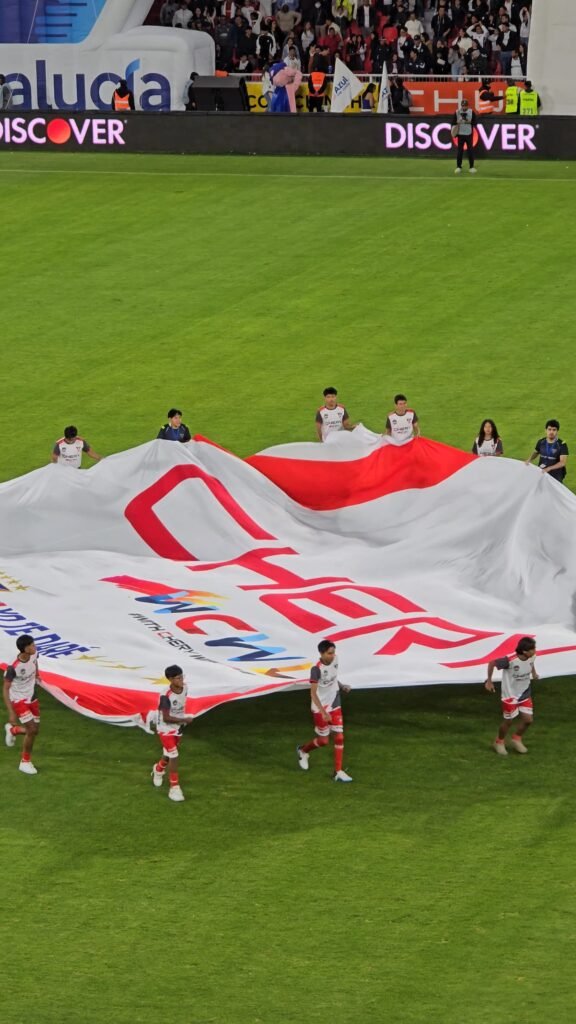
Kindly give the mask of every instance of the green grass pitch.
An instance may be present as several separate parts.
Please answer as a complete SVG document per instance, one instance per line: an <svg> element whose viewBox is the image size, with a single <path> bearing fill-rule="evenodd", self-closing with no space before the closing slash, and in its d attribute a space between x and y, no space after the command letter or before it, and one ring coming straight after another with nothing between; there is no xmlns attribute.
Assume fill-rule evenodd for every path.
<svg viewBox="0 0 576 1024"><path fill-rule="evenodd" d="M79 717L44 696L36 780L18 774L14 750L0 757L2 889L0 1019L8 1024L280 1024L305 1021L338 1024L535 1024L572 1021L576 987L570 966L576 933L574 752L572 738L576 699L572 678L539 683L529 757L499 760L489 752L498 717L497 701L475 688L432 688L352 694L346 703L346 765L356 781L348 788L331 784L329 754L319 751L307 776L297 769L294 748L311 733L307 697L300 692L227 706L199 719L183 742L182 780L188 801L174 806L149 783L157 741L136 730L112 729ZM0 479L42 466L65 425L75 422L96 450L106 455L154 437L170 404L180 405L191 428L243 456L275 443L314 437L313 416L324 386L336 385L353 418L378 430L395 391L403 390L420 413L424 435L468 448L484 415L495 418L511 457L526 458L549 416L558 416L567 443L576 444L573 394L576 194L574 165L482 162L476 178L455 179L450 161L144 157L1 154L3 439Z"/></svg>

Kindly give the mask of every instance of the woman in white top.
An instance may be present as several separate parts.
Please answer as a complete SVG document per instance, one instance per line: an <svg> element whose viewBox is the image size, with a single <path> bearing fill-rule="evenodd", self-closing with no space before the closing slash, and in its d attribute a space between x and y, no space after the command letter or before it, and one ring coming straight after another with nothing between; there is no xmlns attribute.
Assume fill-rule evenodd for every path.
<svg viewBox="0 0 576 1024"><path fill-rule="evenodd" d="M503 456L503 446L495 422L490 419L484 419L481 424L478 435L474 442L472 449L473 453L479 456Z"/></svg>

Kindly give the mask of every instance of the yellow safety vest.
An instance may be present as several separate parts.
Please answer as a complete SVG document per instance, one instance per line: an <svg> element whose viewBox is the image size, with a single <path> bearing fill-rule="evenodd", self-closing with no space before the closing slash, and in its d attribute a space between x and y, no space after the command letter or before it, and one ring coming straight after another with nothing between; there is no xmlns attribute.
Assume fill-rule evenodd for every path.
<svg viewBox="0 0 576 1024"><path fill-rule="evenodd" d="M525 116L538 116L538 93L534 90L528 92L524 90L520 94L519 100L520 108L520 115Z"/></svg>
<svg viewBox="0 0 576 1024"><path fill-rule="evenodd" d="M517 86L511 86L506 89L505 96L505 114L514 114L518 112L519 98Z"/></svg>

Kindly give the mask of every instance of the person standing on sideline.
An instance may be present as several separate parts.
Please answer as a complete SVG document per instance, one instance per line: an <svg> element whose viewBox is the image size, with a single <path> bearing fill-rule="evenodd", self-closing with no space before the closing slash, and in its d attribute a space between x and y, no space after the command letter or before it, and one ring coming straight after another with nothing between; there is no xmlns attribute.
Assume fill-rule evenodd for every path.
<svg viewBox="0 0 576 1024"><path fill-rule="evenodd" d="M544 473L548 473L558 481L563 482L567 471L566 464L569 453L567 444L560 439L558 435L560 425L558 420L552 418L546 422L546 436L538 440L530 457L526 461L526 465L530 465L536 457L540 457L538 465Z"/></svg>
<svg viewBox="0 0 576 1024"><path fill-rule="evenodd" d="M129 89L126 80L122 79L119 84L113 95L112 102L112 110L119 112L135 111L135 105L133 92Z"/></svg>
<svg viewBox="0 0 576 1024"><path fill-rule="evenodd" d="M12 108L12 102L13 92L4 75L0 74L0 110L8 110Z"/></svg>
<svg viewBox="0 0 576 1024"><path fill-rule="evenodd" d="M161 427L157 435L157 439L162 439L184 443L191 441L191 435L188 427L182 421L182 411L172 407L168 412L167 417L168 422Z"/></svg>
<svg viewBox="0 0 576 1024"><path fill-rule="evenodd" d="M477 436L472 447L472 452L479 456L503 456L503 445L494 421L490 419L483 419Z"/></svg>
<svg viewBox="0 0 576 1024"><path fill-rule="evenodd" d="M151 774L154 786L160 788L163 783L167 766L170 765L169 780L170 785L168 795L171 800L181 803L185 798L179 783L179 764L178 749L184 726L193 722L193 717L184 715L188 691L184 680L183 671L177 664L165 668L165 675L170 684L168 689L160 698L158 708L157 733L163 749L162 757L154 764Z"/></svg>
<svg viewBox="0 0 576 1024"><path fill-rule="evenodd" d="M531 691L531 681L539 678L535 668L536 645L533 637L524 637L519 640L514 655L489 661L485 687L487 691L493 693L495 689L492 679L494 669L502 670L501 698L502 708L502 720L493 747L494 751L501 756L507 756L506 737L513 720L519 719L519 724L511 739L511 746L519 753L524 754L528 752L523 742L523 736L533 720L533 705Z"/></svg>
<svg viewBox="0 0 576 1024"><path fill-rule="evenodd" d="M82 454L86 453L89 457L95 461L100 461L102 457L92 449L88 441L79 436L76 426L69 426L65 428L64 437L59 439L55 444L52 451L51 462L76 468L80 468L82 461Z"/></svg>
<svg viewBox="0 0 576 1024"><path fill-rule="evenodd" d="M15 661L4 670L3 695L4 703L8 711L9 723L5 725L5 741L8 748L15 745L17 735L24 734L23 750L19 770L25 774L36 775L37 771L31 760L33 745L39 730L40 718L39 702L35 697L35 685L40 682L37 650L32 636L25 634L17 638L16 645L19 653Z"/></svg>
<svg viewBox="0 0 576 1024"><path fill-rule="evenodd" d="M341 684L338 679L338 661L334 644L326 639L318 643L319 661L312 667L310 677L311 707L316 738L308 743L297 747L298 766L306 772L309 768L309 755L315 749L328 745L331 731L334 736L334 781L347 783L354 780L342 769L344 745L343 720L341 702L341 694L350 692L350 688Z"/></svg>
<svg viewBox="0 0 576 1024"><path fill-rule="evenodd" d="M462 165L464 149L466 146L468 153L469 169L470 173L476 173L476 169L474 165L474 139L473 135L477 122L477 118L475 112L469 108L468 100L463 99L459 109L454 115L452 121L452 135L457 141L457 165L455 170L455 174L460 174L462 170Z"/></svg>
<svg viewBox="0 0 576 1024"><path fill-rule="evenodd" d="M525 81L524 86L519 93L519 112L520 116L538 116L541 108L541 101L538 93L533 88L531 81Z"/></svg>
<svg viewBox="0 0 576 1024"><path fill-rule="evenodd" d="M337 389L333 387L329 387L323 390L323 395L325 400L324 405L317 411L315 419L317 435L319 441L326 441L327 437L337 431L354 429L354 425L350 421L348 413L345 407L337 403Z"/></svg>
<svg viewBox="0 0 576 1024"><path fill-rule="evenodd" d="M418 417L415 410L408 408L406 396L402 394L397 394L394 398L395 409L387 414L385 434L392 437L395 441L406 441L420 436L420 430Z"/></svg>

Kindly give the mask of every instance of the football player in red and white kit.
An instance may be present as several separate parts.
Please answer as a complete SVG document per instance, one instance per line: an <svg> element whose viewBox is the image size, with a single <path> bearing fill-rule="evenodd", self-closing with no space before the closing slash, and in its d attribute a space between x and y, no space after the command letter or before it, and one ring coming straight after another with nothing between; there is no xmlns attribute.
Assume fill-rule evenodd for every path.
<svg viewBox="0 0 576 1024"><path fill-rule="evenodd" d="M397 441L405 441L420 436L420 429L418 417L414 409L408 408L406 396L402 394L398 394L394 396L395 409L387 414L385 433Z"/></svg>
<svg viewBox="0 0 576 1024"><path fill-rule="evenodd" d="M185 798L179 783L179 765L178 748L182 735L183 726L192 722L193 717L184 715L188 691L184 679L182 668L176 665L166 667L165 674L170 684L169 688L160 698L158 709L157 732L163 748L162 758L152 768L153 786L162 787L166 769L170 764L169 780L170 784L168 796L173 801L182 802Z"/></svg>
<svg viewBox="0 0 576 1024"><path fill-rule="evenodd" d="M334 782L351 782L352 778L342 769L344 745L343 720L341 702L341 692L350 693L350 688L341 684L338 679L338 662L334 643L324 639L318 646L320 657L317 663L312 667L310 676L311 698L311 707L316 735L315 739L304 745L297 747L298 762L301 769L308 770L311 750L328 745L330 733L334 735Z"/></svg>
<svg viewBox="0 0 576 1024"><path fill-rule="evenodd" d="M514 655L489 661L485 688L490 692L494 692L495 688L492 679L494 669L502 670L501 698L502 710L502 721L492 748L497 754L506 756L508 752L505 744L507 734L514 720L519 720L511 739L511 745L520 755L528 752L523 740L523 736L533 720L533 705L531 691L531 681L539 678L535 668L536 645L533 637L524 637L519 640Z"/></svg>
<svg viewBox="0 0 576 1024"><path fill-rule="evenodd" d="M40 717L39 701L35 698L35 686L40 680L38 665L38 656L33 637L25 634L17 638L16 644L19 654L15 661L4 670L3 698L9 715L9 722L5 727L5 741L8 748L16 744L16 735L24 734L23 751L18 770L30 776L38 773L31 760L33 745L39 729Z"/></svg>
<svg viewBox="0 0 576 1024"><path fill-rule="evenodd" d="M324 401L324 405L317 411L315 419L317 435L319 441L326 441L327 437L333 433L343 430L353 430L355 425L351 423L346 408L337 402L337 390L333 387L329 387L323 390Z"/></svg>

